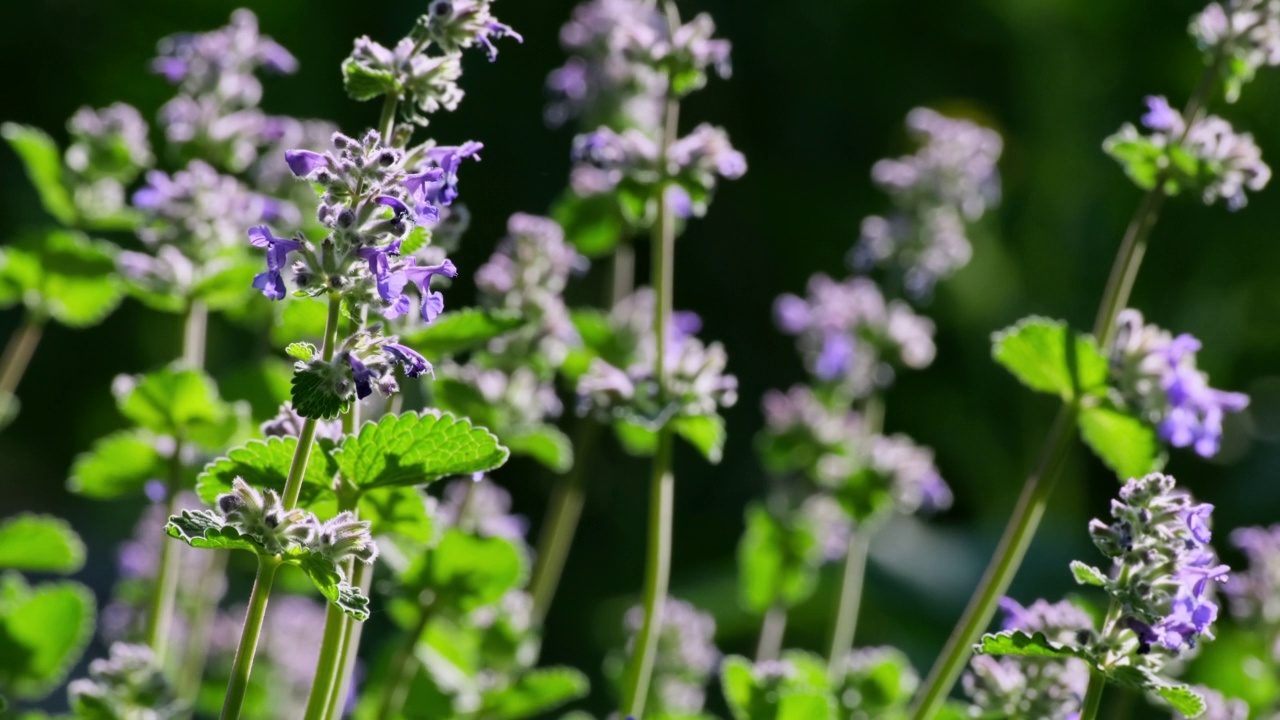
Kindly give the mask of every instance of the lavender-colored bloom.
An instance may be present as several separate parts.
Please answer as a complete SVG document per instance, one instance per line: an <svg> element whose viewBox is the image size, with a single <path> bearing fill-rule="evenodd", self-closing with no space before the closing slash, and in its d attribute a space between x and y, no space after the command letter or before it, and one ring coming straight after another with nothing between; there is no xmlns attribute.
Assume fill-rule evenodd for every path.
<svg viewBox="0 0 1280 720"><path fill-rule="evenodd" d="M1280 7L1268 0L1227 0L1211 3L1190 23L1190 33L1207 57L1221 56L1232 70L1225 84L1225 94L1228 102L1235 102L1238 98L1243 84L1253 79L1258 67L1280 65Z"/></svg>
<svg viewBox="0 0 1280 720"><path fill-rule="evenodd" d="M1280 524L1267 527L1252 527L1240 528L1231 532L1231 542L1242 551L1247 560L1247 567L1231 575L1224 586L1230 601L1230 611L1235 618L1262 638L1273 662L1280 663L1280 604Z"/></svg>
<svg viewBox="0 0 1280 720"><path fill-rule="evenodd" d="M1207 375L1196 368L1195 354L1200 348L1199 341L1187 334L1175 337L1157 326L1144 324L1141 313L1131 308L1121 312L1117 319L1118 331L1111 352L1111 377L1119 392L1135 411L1157 428L1161 438L1175 447L1192 447L1202 457L1212 457L1219 449L1223 430L1222 423L1226 412L1242 412L1248 405L1248 397L1240 393L1226 392L1209 387Z"/></svg>
<svg viewBox="0 0 1280 720"><path fill-rule="evenodd" d="M384 300L392 304L393 318L407 311L408 300L404 299L401 303L403 289L408 281L404 272L399 270L392 272L388 255L399 255L401 242L397 240L384 247L363 247L356 251L357 256L367 261L370 273L374 278L379 295Z"/></svg>
<svg viewBox="0 0 1280 720"><path fill-rule="evenodd" d="M123 103L115 103L107 107L96 110L83 106L70 119L67 125L72 141L65 154L66 164L75 173L89 180L108 178L127 183L133 180L142 168L150 166L154 159L148 138L148 127L141 115L134 107Z"/></svg>
<svg viewBox="0 0 1280 720"><path fill-rule="evenodd" d="M438 509L441 521L448 527L457 527L487 537L497 537L520 541L528 530L528 521L524 517L511 514L511 497L509 492L490 480L479 478L474 481L468 480L453 481L444 488L443 500Z"/></svg>
<svg viewBox="0 0 1280 720"><path fill-rule="evenodd" d="M332 161L330 157L325 154L318 153L302 149L292 149L285 152L286 162L293 173L300 178L308 178L321 169L331 168Z"/></svg>
<svg viewBox="0 0 1280 720"><path fill-rule="evenodd" d="M424 322L431 323L443 310L443 295L438 291L431 291L430 286L431 279L436 275L452 278L457 277L457 270L451 261L445 260L442 264L418 267L411 257L408 262L402 270L408 281L413 283L419 290L421 298L420 314Z"/></svg>
<svg viewBox="0 0 1280 720"><path fill-rule="evenodd" d="M509 36L522 43L524 39L509 26L498 21L492 16L490 7L492 0L434 0L429 4L423 23L429 37L446 53L458 53L462 50L477 45L483 47L491 62L497 59L497 49L491 40Z"/></svg>
<svg viewBox="0 0 1280 720"><path fill-rule="evenodd" d="M557 394L554 379L540 377L538 372L526 365L509 370L481 366L473 362L462 365L450 364L443 373L451 379L474 388L484 399L494 413L500 428L508 431L539 426L563 413L563 406Z"/></svg>
<svg viewBox="0 0 1280 720"><path fill-rule="evenodd" d="M440 219L439 199L433 188L438 187L444 175L444 169L437 167L427 169L420 173L407 175L403 185L409 193L414 203L416 216L419 223L435 222Z"/></svg>
<svg viewBox="0 0 1280 720"><path fill-rule="evenodd" d="M1164 132L1176 135L1180 134L1185 126L1181 113L1173 109L1164 96L1147 96L1146 101L1148 108L1148 113L1142 116L1141 120L1144 125L1150 129Z"/></svg>
<svg viewBox="0 0 1280 720"><path fill-rule="evenodd" d="M675 598L667 598L660 610L661 619L649 701L645 706L656 714L684 716L701 713L705 702L705 688L720 661L721 654L714 644L716 626L714 617L689 603ZM635 606L624 615L624 628L628 635L627 650L631 650L643 624L645 614L643 606Z"/></svg>
<svg viewBox="0 0 1280 720"><path fill-rule="evenodd" d="M458 179L457 174L464 159L471 158L477 161L481 160L478 154L483 148L483 143L468 141L459 146L438 146L426 151L427 159L441 170L441 175L433 181L423 186L423 194L429 204L450 206L458 195L457 187Z"/></svg>
<svg viewBox="0 0 1280 720"><path fill-rule="evenodd" d="M280 300L285 297L286 291L281 274L281 270L287 262L289 253L301 250L304 245L299 241L274 237L267 226L254 226L248 233L250 241L255 247L267 249L267 270L254 276L252 287L261 291L270 300Z"/></svg>
<svg viewBox="0 0 1280 720"><path fill-rule="evenodd" d="M351 369L356 391L357 399L363 399L372 393L372 383L376 378L370 369L358 358L355 355L348 353L346 359Z"/></svg>
<svg viewBox="0 0 1280 720"><path fill-rule="evenodd" d="M432 366L423 356L410 348L398 343L389 343L382 346L383 351L394 357L403 367L405 374L412 378L416 378L426 374L432 374Z"/></svg>
<svg viewBox="0 0 1280 720"><path fill-rule="evenodd" d="M229 26L205 33L173 35L160 41L158 58L152 63L152 68L189 95L212 94L226 102L243 106L256 104L260 98L262 89L253 72L259 68L281 73L291 73L297 70L296 59L270 38L259 35L256 16L249 10L239 9L232 14Z"/></svg>

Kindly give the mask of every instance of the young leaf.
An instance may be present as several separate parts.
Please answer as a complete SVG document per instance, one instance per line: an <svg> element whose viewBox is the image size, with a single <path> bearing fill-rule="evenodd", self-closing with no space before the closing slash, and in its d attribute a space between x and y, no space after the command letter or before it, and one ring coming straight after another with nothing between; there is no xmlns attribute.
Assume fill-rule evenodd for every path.
<svg viewBox="0 0 1280 720"><path fill-rule="evenodd" d="M524 321L518 314L468 308L449 312L423 328L400 337L403 343L430 357L451 355L482 347L491 340L523 325Z"/></svg>
<svg viewBox="0 0 1280 720"><path fill-rule="evenodd" d="M4 606L0 611L0 686L17 698L34 700L42 698L59 685L77 660L92 636L96 615L93 596L89 589L78 583L68 581L49 583L31 588L15 572L0 577L0 597L6 598Z"/></svg>
<svg viewBox="0 0 1280 720"><path fill-rule="evenodd" d="M1073 333L1064 322L1033 316L1022 320L1014 326L993 334L993 357L1024 384L1034 390L1058 395L1067 401L1089 394L1098 395L1105 391L1108 367L1106 359L1098 349L1092 337Z"/></svg>
<svg viewBox="0 0 1280 720"><path fill-rule="evenodd" d="M429 589L435 593L437 606L465 613L496 602L511 590L521 585L528 571L526 559L520 549L509 540L498 537L480 537L458 530L448 530L434 549L407 573L406 585L416 589Z"/></svg>
<svg viewBox="0 0 1280 720"><path fill-rule="evenodd" d="M512 454L530 457L545 467L559 474L564 474L572 468L574 460L572 441L555 426L547 424L506 435L502 438Z"/></svg>
<svg viewBox="0 0 1280 720"><path fill-rule="evenodd" d="M90 450L77 456L73 462L67 484L69 491L94 499L110 499L140 492L147 481L161 477L166 471L166 461L156 448L153 436L144 430L132 429L110 434L96 441Z"/></svg>
<svg viewBox="0 0 1280 720"><path fill-rule="evenodd" d="M391 72L372 68L353 59L348 59L342 64L343 84L345 89L353 100L360 101L367 101L385 95L397 95L401 90L400 85Z"/></svg>
<svg viewBox="0 0 1280 720"><path fill-rule="evenodd" d="M566 703L586 696L590 686L586 676L575 669L564 667L533 669L518 677L515 682L497 691L485 693L478 716L495 720L520 720L547 712Z"/></svg>
<svg viewBox="0 0 1280 720"><path fill-rule="evenodd" d="M213 505L219 495L230 492L233 480L238 477L253 487L282 492L290 469L297 442L295 437L272 437L264 441L255 439L229 451L226 456L210 461L198 478L197 493L204 502ZM314 504L319 495L331 495L332 480L336 472L324 450L324 444L311 448L311 454L303 480L303 485L298 506L315 510Z"/></svg>
<svg viewBox="0 0 1280 720"><path fill-rule="evenodd" d="M1083 408L1077 420L1082 438L1109 469L1116 473L1120 480L1144 476L1161 466L1161 447L1154 428L1148 423L1107 405Z"/></svg>
<svg viewBox="0 0 1280 720"><path fill-rule="evenodd" d="M717 415L701 415L699 416L682 416L675 418L672 422L672 426L676 433L682 437L692 445L712 464L718 464L722 458L722 453L726 435L723 418Z"/></svg>
<svg viewBox="0 0 1280 720"><path fill-rule="evenodd" d="M1206 705L1204 697L1189 686L1178 684L1162 684L1154 688L1154 692L1182 715L1188 718L1198 717L1206 711Z"/></svg>
<svg viewBox="0 0 1280 720"><path fill-rule="evenodd" d="M238 431L240 415L247 416L248 406L236 408L222 401L213 380L201 370L173 366L139 376L134 383L124 385L116 398L121 414L139 426L158 434L191 440L206 447L215 448L224 445Z"/></svg>
<svg viewBox="0 0 1280 720"><path fill-rule="evenodd" d="M61 154L55 142L43 131L38 128L5 122L0 128L0 133L15 151L24 164L27 174L36 190L45 209L62 224L70 226L75 223L77 213L70 193L63 180Z"/></svg>
<svg viewBox="0 0 1280 720"><path fill-rule="evenodd" d="M85 558L84 544L68 523L56 517L28 514L21 514L0 522L0 568L41 572L74 573L83 567Z"/></svg>
<svg viewBox="0 0 1280 720"><path fill-rule="evenodd" d="M579 252L589 258L599 258L611 253L623 237L625 226L617 204L611 195L607 193L585 197L581 196L569 189L561 195L552 208L551 215L564 230L566 239Z"/></svg>
<svg viewBox="0 0 1280 720"><path fill-rule="evenodd" d="M750 713L751 699L754 691L755 683L751 663L744 658L737 656L729 656L721 663L721 685L725 699L734 717L738 720L755 720Z"/></svg>
<svg viewBox="0 0 1280 720"><path fill-rule="evenodd" d="M1083 650L1050 642L1043 633L1037 632L1031 635L1021 631L1011 630L997 633L984 635L979 643L973 649L978 653L997 656L1005 655L1060 658L1067 657L1077 657L1089 660L1088 654Z"/></svg>
<svg viewBox="0 0 1280 720"><path fill-rule="evenodd" d="M789 527L779 522L762 504L753 504L746 511L746 528L738 548L738 560L740 576L740 596L743 607L755 615L762 615L777 603L790 608L810 597L816 586L821 560L821 547L808 527Z"/></svg>
<svg viewBox="0 0 1280 720"><path fill-rule="evenodd" d="M0 304L8 305L20 300L30 309L70 327L85 327L98 323L115 309L122 297L123 292L115 271L115 248L107 243L90 239L79 233L67 230L53 230L40 235L25 238L4 249L0 266Z"/></svg>
<svg viewBox="0 0 1280 720"><path fill-rule="evenodd" d="M644 425L621 418L615 418L612 424L617 439L627 453L639 457L648 457L653 455L656 451L658 443L658 433L644 426Z"/></svg>
<svg viewBox="0 0 1280 720"><path fill-rule="evenodd" d="M472 474L493 469L505 463L509 453L493 434L449 413L424 412L385 416L377 423L366 423L357 435L348 439L334 455L338 468L346 480L363 489L390 486L423 485L447 476Z"/></svg>
<svg viewBox="0 0 1280 720"><path fill-rule="evenodd" d="M217 513L211 510L182 510L179 515L171 516L164 529L169 536L183 541L192 547L206 549L221 549L244 550L262 555L270 554L256 539L241 534L237 528L227 525Z"/></svg>
<svg viewBox="0 0 1280 720"><path fill-rule="evenodd" d="M294 342L287 346L285 352L290 356L303 362L309 362L317 353L317 349L312 343Z"/></svg>
<svg viewBox="0 0 1280 720"><path fill-rule="evenodd" d="M295 410L304 418L333 419L349 409L351 400L350 396L343 397L337 394L332 379L321 367L310 365L296 369L292 381L292 402Z"/></svg>
<svg viewBox="0 0 1280 720"><path fill-rule="evenodd" d="M345 613L359 621L364 621L369 617L369 599L362 592L345 581L342 573L333 562L323 556L301 548L285 555L284 562L298 567L305 572L322 595Z"/></svg>
<svg viewBox="0 0 1280 720"><path fill-rule="evenodd" d="M1071 569L1077 583L1081 585L1088 585L1100 587L1104 587L1108 584L1108 579L1101 571L1094 567L1077 560L1073 560L1070 564Z"/></svg>

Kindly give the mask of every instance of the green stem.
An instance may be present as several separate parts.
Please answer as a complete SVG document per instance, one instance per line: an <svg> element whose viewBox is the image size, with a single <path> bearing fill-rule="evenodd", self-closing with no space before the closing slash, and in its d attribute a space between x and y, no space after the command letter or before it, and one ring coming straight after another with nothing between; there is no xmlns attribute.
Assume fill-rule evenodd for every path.
<svg viewBox="0 0 1280 720"><path fill-rule="evenodd" d="M574 444L576 454L574 465L569 472L558 477L550 501L548 516L539 536L530 587L533 600L532 619L534 626L541 626L555 595L580 520L585 498L585 472L589 449L599 437L601 425L589 419L582 419Z"/></svg>
<svg viewBox="0 0 1280 720"><path fill-rule="evenodd" d="M870 537L870 533L864 528L858 527L851 532L849 537L837 614L828 657L828 675L834 680L841 671L844 660L853 646L861 600Z"/></svg>
<svg viewBox="0 0 1280 720"><path fill-rule="evenodd" d="M22 323L10 338L0 359L0 397L12 394L16 389L27 368L42 335L44 320L32 313L27 312Z"/></svg>
<svg viewBox="0 0 1280 720"><path fill-rule="evenodd" d="M205 363L208 317L208 308L203 302L193 301L188 307L184 325L183 360L189 368L203 368Z"/></svg>
<svg viewBox="0 0 1280 720"><path fill-rule="evenodd" d="M166 658L178 588L178 559L179 543L167 541L161 543L161 552L147 628L146 638L157 663L163 667ZM166 518L177 513L177 498L181 485L183 467L181 459L183 444L180 440L175 440L173 452L170 458L166 488Z"/></svg>
<svg viewBox="0 0 1280 720"><path fill-rule="evenodd" d="M334 682L326 717L332 720L342 717L342 712L346 704L352 676L361 641L364 624L348 617L344 621L343 661L339 669L339 673ZM372 565L355 561L351 583L361 589L362 594L368 597L371 589L373 576Z"/></svg>
<svg viewBox="0 0 1280 720"><path fill-rule="evenodd" d="M259 556L259 564L231 674L220 718L224 720L238 720L243 704L270 592L280 560L270 556Z"/></svg>
<svg viewBox="0 0 1280 720"><path fill-rule="evenodd" d="M282 495L282 501L286 511L296 506L301 491L302 479L305 473L317 428L317 418L307 417L303 421ZM332 360L335 353L337 330L340 313L340 298L336 295L330 297L322 350L322 359L327 362Z"/></svg>
<svg viewBox="0 0 1280 720"><path fill-rule="evenodd" d="M669 579L672 537L674 494L674 478L671 469L673 434L668 425L659 431L658 446L654 457L648 533L648 551L643 604L645 612L643 626L638 637L628 674L623 714L637 718L642 717L656 655Z"/></svg>
<svg viewBox="0 0 1280 720"><path fill-rule="evenodd" d="M396 95L390 93L385 95L378 126L383 142L388 145L392 145L392 135L394 128L395 115L398 104L398 99Z"/></svg>
<svg viewBox="0 0 1280 720"><path fill-rule="evenodd" d="M331 689L339 666L344 632L343 621L345 614L335 603L328 603L321 648L314 677L304 716L305 720L321 720L325 717Z"/></svg>
<svg viewBox="0 0 1280 720"><path fill-rule="evenodd" d="M620 240L615 248L612 260L612 267L609 302L611 308L633 292L635 283L635 249L628 240Z"/></svg>
<svg viewBox="0 0 1280 720"><path fill-rule="evenodd" d="M1106 677L1095 670L1091 670L1089 683L1078 720L1095 720L1101 704L1102 695L1106 687Z"/></svg>
<svg viewBox="0 0 1280 720"><path fill-rule="evenodd" d="M374 717L378 720L390 720L397 716L404 704L416 670L414 651L430 619L429 607L423 606L415 623L396 650L389 667L388 683L383 692L378 711Z"/></svg>
<svg viewBox="0 0 1280 720"><path fill-rule="evenodd" d="M195 603L190 619L190 632L178 676L177 690L179 699L187 703L189 707L193 705L200 688L208 655L208 641L220 594L214 587L224 579L229 551L212 551L210 562L196 590ZM182 717L190 717L192 712L189 708Z"/></svg>
<svg viewBox="0 0 1280 720"><path fill-rule="evenodd" d="M758 642L755 659L757 663L765 661L776 660L780 653L783 643L788 616L787 608L781 604L776 604L769 609L764 618Z"/></svg>
<svg viewBox="0 0 1280 720"><path fill-rule="evenodd" d="M925 720L934 716L959 677L972 651L972 646L994 616L999 599L1005 594L1037 529L1058 476L1071 448L1077 409L1071 405L1064 405L1060 410L1051 429L1035 471L1028 479L994 555L976 591L933 668L911 714L914 720Z"/></svg>

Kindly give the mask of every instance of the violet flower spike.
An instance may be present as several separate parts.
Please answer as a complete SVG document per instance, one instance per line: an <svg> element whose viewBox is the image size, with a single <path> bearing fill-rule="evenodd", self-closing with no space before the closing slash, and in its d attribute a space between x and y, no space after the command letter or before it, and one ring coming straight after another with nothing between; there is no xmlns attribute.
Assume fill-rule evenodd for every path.
<svg viewBox="0 0 1280 720"><path fill-rule="evenodd" d="M431 189L434 184L439 182L444 174L444 170L438 167L425 169L422 173L408 175L403 182L404 187L408 191L413 202L418 223L439 222L440 215L436 195Z"/></svg>
<svg viewBox="0 0 1280 720"><path fill-rule="evenodd" d="M326 155L302 149L287 150L285 156L286 162L294 175L300 178L306 178L321 169L330 167L330 160Z"/></svg>
<svg viewBox="0 0 1280 720"><path fill-rule="evenodd" d="M375 379L372 371L362 362L352 354L348 353L346 358L351 368L356 389L357 399L363 399L372 393L372 387L371 383Z"/></svg>
<svg viewBox="0 0 1280 720"><path fill-rule="evenodd" d="M295 240L274 237L267 226L255 226L248 231L249 240L254 246L267 249L267 271L255 275L251 287L261 290L265 296L272 300L282 300L286 293L281 272L282 268L286 265L289 253L303 249L302 242Z"/></svg>
<svg viewBox="0 0 1280 720"><path fill-rule="evenodd" d="M427 158L434 163L442 170L443 176L429 189L431 202L449 206L458 196L457 185L458 181L457 174L463 159L470 158L480 161L478 154L484 147L482 143L474 141L468 141L459 146L438 146L427 151Z"/></svg>
<svg viewBox="0 0 1280 720"><path fill-rule="evenodd" d="M414 258L409 258L408 264L402 271L410 282L417 286L421 295L421 316L424 322L431 323L443 310L443 295L438 291L432 292L429 287L432 276L439 275L452 278L457 277L457 270L453 263L447 259L439 265L416 267Z"/></svg>
<svg viewBox="0 0 1280 720"><path fill-rule="evenodd" d="M381 247L369 247L361 248L356 251L356 255L368 262L370 274L374 276L379 294L383 300L393 303L392 308L397 307L397 303L402 297L402 291L408 281L403 272L399 271L391 272L388 255L399 255L401 242L397 239L388 245ZM393 318L405 313L399 312Z"/></svg>
<svg viewBox="0 0 1280 720"><path fill-rule="evenodd" d="M420 354L408 347L397 343L390 343L383 346L383 350L390 355L403 366L405 374L413 379L425 374L434 375L433 369L430 363Z"/></svg>

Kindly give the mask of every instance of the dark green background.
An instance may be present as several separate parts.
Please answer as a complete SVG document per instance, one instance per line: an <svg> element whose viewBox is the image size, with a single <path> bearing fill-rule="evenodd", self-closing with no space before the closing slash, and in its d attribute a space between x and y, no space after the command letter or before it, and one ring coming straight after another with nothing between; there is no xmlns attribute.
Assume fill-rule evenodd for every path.
<svg viewBox="0 0 1280 720"><path fill-rule="evenodd" d="M735 609L734 555L745 502L761 495L765 482L752 450L761 393L804 379L791 342L772 329L769 306L781 292L800 292L811 272L841 275L861 217L887 207L868 179L874 160L909 150L901 122L917 104L978 118L1004 134L1004 205L976 230L973 264L942 286L928 312L938 320L938 361L927 371L903 375L888 397L887 425L933 447L958 500L952 511L930 522L896 522L874 546L858 644L895 643L905 648L924 672L964 603L1001 528L1055 410L1055 400L1025 391L989 360L988 334L1032 312L1066 319L1079 328L1090 325L1115 248L1140 195L1099 147L1104 137L1141 114L1143 95L1156 93L1184 103L1203 66L1184 28L1197 3L1165 0L971 0L775 2L681 2L682 11L709 10L734 46L734 77L713 83L684 106L686 128L703 120L725 126L751 166L744 180L723 185L707 218L692 225L677 247L676 305L702 313L707 337L724 341L743 392L728 416L730 438L722 465L709 468L688 449L679 451L673 592L718 612L724 651L751 652L757 624ZM1275 230L1280 201L1272 186L1236 214L1183 197L1167 205L1133 299L1153 321L1204 340L1200 361L1216 385L1253 395L1248 417L1232 419L1221 456L1212 463L1175 451L1167 469L1200 497L1218 505L1217 529L1271 522L1280 514L1280 381L1274 366L1280 347L1280 249ZM86 503L62 489L69 461L95 438L121 425L108 390L113 375L153 368L177 354L178 321L128 302L104 324L81 333L52 327L19 391L25 412L0 438L0 516L29 509L69 516L91 545L85 579L105 594L114 574L114 544L129 532L138 503ZM144 0L50 0L0 5L0 119L39 125L65 140L64 121L81 104L134 103L150 119L172 89L145 69L159 36L222 25L236 3ZM548 131L541 121L544 75L563 61L556 34L573 4L565 0L505 0L495 13L525 35L524 45L504 41L496 64L469 53L462 108L433 122L432 136L449 143L472 138L485 142L484 162L465 168L461 190L475 220L455 260L465 276L447 298L457 308L473 295L467 275L488 257L511 212L544 212L567 179L570 130ZM612 450L595 465L583 527L547 628L545 659L597 672L604 649L618 642L619 613L641 586L647 489L645 466ZM348 101L337 68L359 33L391 45L426 3L353 3L334 0L277 0L252 4L264 30L300 57L299 75L267 81L266 110L332 119L354 134L376 120L377 107ZM1069 592L1068 559L1095 560L1083 524L1105 511L1116 482L1083 448L1077 448L1013 595L1023 600ZM1236 106L1211 107L1257 137L1265 157L1280 158L1280 77L1265 69ZM47 221L12 152L0 150L0 243ZM825 642L835 583L828 577L823 593L794 616L787 643L819 650ZM537 527L550 478L528 464L514 463L497 475ZM209 342L209 367L216 376L245 361L245 337L216 321ZM600 296L592 279L573 290L577 303ZM592 708L608 708L607 689L597 682ZM0 314L0 338L7 337L18 315Z"/></svg>

